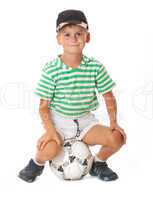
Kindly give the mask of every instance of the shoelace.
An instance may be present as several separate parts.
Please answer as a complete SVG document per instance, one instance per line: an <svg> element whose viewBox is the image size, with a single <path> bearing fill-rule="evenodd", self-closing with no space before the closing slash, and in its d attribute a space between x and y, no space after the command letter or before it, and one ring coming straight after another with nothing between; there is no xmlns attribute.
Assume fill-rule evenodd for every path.
<svg viewBox="0 0 153 200"><path fill-rule="evenodd" d="M98 167L99 169L99 167L103 169L106 169L108 166L106 162L96 162L96 167Z"/></svg>
<svg viewBox="0 0 153 200"><path fill-rule="evenodd" d="M25 168L25 170L29 170L28 171L32 169L31 165L27 165Z"/></svg>
<svg viewBox="0 0 153 200"><path fill-rule="evenodd" d="M115 173L108 167L108 166L106 162L96 162L95 171L96 173L103 176L104 174L105 176L108 175L106 176L111 175Z"/></svg>

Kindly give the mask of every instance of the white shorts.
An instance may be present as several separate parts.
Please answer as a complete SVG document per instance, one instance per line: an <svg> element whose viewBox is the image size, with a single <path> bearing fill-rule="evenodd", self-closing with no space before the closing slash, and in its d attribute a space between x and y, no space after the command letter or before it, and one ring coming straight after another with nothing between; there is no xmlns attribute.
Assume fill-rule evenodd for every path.
<svg viewBox="0 0 153 200"><path fill-rule="evenodd" d="M76 137L78 140L82 140L82 139L89 130L90 129L94 126L98 124L100 124L99 120L97 119L93 113L89 113L86 115L82 117L75 119L73 119L65 118L53 110L51 110L51 115L55 128L59 134L60 134L63 140L67 139L74 138Z"/></svg>

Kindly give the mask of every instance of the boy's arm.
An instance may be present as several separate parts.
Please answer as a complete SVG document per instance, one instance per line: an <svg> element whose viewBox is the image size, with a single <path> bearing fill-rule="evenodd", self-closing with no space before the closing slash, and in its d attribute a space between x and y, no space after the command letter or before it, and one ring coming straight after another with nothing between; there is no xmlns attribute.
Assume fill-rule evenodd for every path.
<svg viewBox="0 0 153 200"><path fill-rule="evenodd" d="M46 100L41 99L40 102L39 111L42 122L43 125L46 131L45 134L43 134L40 138L37 143L37 148L40 150L42 150L49 141L53 140L59 145L63 144L62 143L62 140L60 136L57 132L53 124L51 117L50 108L49 110L48 105L50 102Z"/></svg>
<svg viewBox="0 0 153 200"><path fill-rule="evenodd" d="M116 100L112 92L108 92L104 94L103 95L105 102L106 106L110 121L110 127L112 130L116 130L121 131L119 132L123 135L124 141L125 144L126 142L126 135L123 128L120 127L117 122L117 105Z"/></svg>
<svg viewBox="0 0 153 200"><path fill-rule="evenodd" d="M117 123L117 105L116 100L112 92L108 92L104 94L103 95L105 102L106 106L110 121L110 126Z"/></svg>
<svg viewBox="0 0 153 200"><path fill-rule="evenodd" d="M56 131L56 130L52 122L50 110L48 107L49 101L41 99L40 102L39 108L39 112L42 122L43 125L46 131L46 132L51 133L55 133Z"/></svg>

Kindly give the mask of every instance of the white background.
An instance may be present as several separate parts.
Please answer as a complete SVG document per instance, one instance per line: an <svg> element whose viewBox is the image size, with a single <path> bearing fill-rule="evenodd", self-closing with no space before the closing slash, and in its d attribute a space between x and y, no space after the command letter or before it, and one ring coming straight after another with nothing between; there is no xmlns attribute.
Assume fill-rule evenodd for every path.
<svg viewBox="0 0 153 200"><path fill-rule="evenodd" d="M109 200L114 199L145 199L149 200L153 198L152 190L153 168L152 148L153 134L152 124L153 120L153 61L152 57L153 47L153 22L152 1L146 0L117 0L85 1L79 0L75 1L69 0L62 1L58 0L54 1L48 0L6 0L0 2L0 115L0 186L0 199L6 200L15 199L17 200L22 199L84 199L105 199ZM33 95L33 91L39 78L41 69L45 63L60 53L60 48L56 43L55 21L59 12L65 9L72 9L81 9L86 13L89 23L91 35L91 42L87 46L84 53L89 56L93 56L100 60L106 67L112 77L116 81L117 85L114 91L118 104L118 121L121 126L124 127L128 137L127 144L117 154L110 158L109 162L113 169L118 172L120 179L114 182L106 183L95 178L87 177L84 180L72 182L61 181L52 173L47 165L43 174L36 182L29 184L17 178L17 174L34 154L36 142L43 131L38 112L39 99ZM101 106L96 114L108 126L108 117L103 100Z"/></svg>

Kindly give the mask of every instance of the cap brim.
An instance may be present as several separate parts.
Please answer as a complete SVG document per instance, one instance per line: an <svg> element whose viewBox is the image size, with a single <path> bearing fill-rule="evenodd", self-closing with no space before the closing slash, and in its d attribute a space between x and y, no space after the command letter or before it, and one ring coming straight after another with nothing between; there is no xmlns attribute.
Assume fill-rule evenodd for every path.
<svg viewBox="0 0 153 200"><path fill-rule="evenodd" d="M56 29L57 32L63 28L64 26L69 25L71 24L80 26L85 29L88 30L88 26L85 22L75 21L71 21L73 20L65 22L59 24L57 28Z"/></svg>

